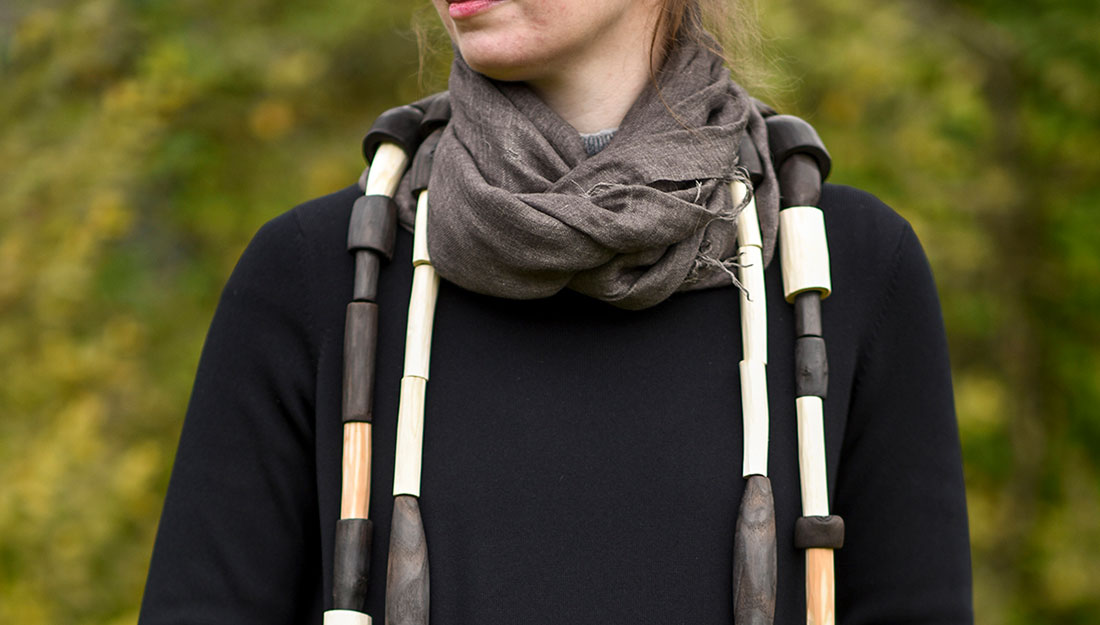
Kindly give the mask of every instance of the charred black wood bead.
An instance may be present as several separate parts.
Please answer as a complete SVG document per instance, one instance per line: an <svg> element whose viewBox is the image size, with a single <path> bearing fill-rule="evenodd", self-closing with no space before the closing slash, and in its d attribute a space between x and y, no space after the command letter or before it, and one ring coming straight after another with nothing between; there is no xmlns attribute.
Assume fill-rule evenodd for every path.
<svg viewBox="0 0 1100 625"><path fill-rule="evenodd" d="M775 115L766 118L767 131L772 160L778 170L791 155L798 153L808 154L816 161L821 180L825 180L830 172L831 158L815 129L806 121L792 115Z"/></svg>
<svg viewBox="0 0 1100 625"><path fill-rule="evenodd" d="M820 337L804 336L796 339L795 353L796 397L815 396L825 399L828 381L828 370L825 345L824 339Z"/></svg>
<svg viewBox="0 0 1100 625"><path fill-rule="evenodd" d="M756 147L750 139L746 136L741 142L739 148L739 157L738 166L745 169L748 172L750 180L754 188L763 180L763 165Z"/></svg>
<svg viewBox="0 0 1100 625"><path fill-rule="evenodd" d="M820 196L822 181L822 177L819 172L817 163L808 154L799 153L790 155L778 168L778 177L780 192L780 209L794 206L817 206Z"/></svg>
<svg viewBox="0 0 1100 625"><path fill-rule="evenodd" d="M410 155L414 153L418 145L420 136L420 124L423 117L423 111L418 108L409 105L405 105L387 110L377 118L372 127L363 140L363 154L368 163L371 162L379 145L384 142L394 142L401 146L405 153Z"/></svg>
<svg viewBox="0 0 1100 625"><path fill-rule="evenodd" d="M738 624L771 625L773 621L776 601L777 559L774 500L769 478L759 475L748 476L739 511L734 538L733 593L734 622Z"/></svg>
<svg viewBox="0 0 1100 625"><path fill-rule="evenodd" d="M835 514L827 516L807 516L797 519L795 525L795 536L794 543L796 548L801 549L816 548L839 549L843 546L845 530L843 519Z"/></svg>
<svg viewBox="0 0 1100 625"><path fill-rule="evenodd" d="M795 329L796 337L809 336L822 336L821 305L821 296L819 291L813 290L799 293L795 296L794 307Z"/></svg>
<svg viewBox="0 0 1100 625"><path fill-rule="evenodd" d="M380 272L381 258L376 252L369 250L357 250L355 254L355 268L353 292L353 301L372 302L376 301L378 288L378 283Z"/></svg>
<svg viewBox="0 0 1100 625"><path fill-rule="evenodd" d="M369 580L371 553L372 549L373 523L368 519L342 519L337 522L335 539L333 590L333 608L339 610L365 611Z"/></svg>
<svg viewBox="0 0 1100 625"><path fill-rule="evenodd" d="M392 198L382 195L365 195L358 198L354 203L348 229L348 251L364 249L374 250L388 260L392 259L397 227L397 206Z"/></svg>
<svg viewBox="0 0 1100 625"><path fill-rule="evenodd" d="M410 188L414 197L424 190L428 188L430 180L434 155L442 133L441 131L436 131L423 140L415 156L410 173Z"/></svg>
<svg viewBox="0 0 1100 625"><path fill-rule="evenodd" d="M374 387L378 316L377 304L365 302L352 302L347 305L346 313L344 347L344 369L342 414L344 422L355 421L370 422L372 418L373 393Z"/></svg>
<svg viewBox="0 0 1100 625"><path fill-rule="evenodd" d="M449 96L449 92L442 92L432 97L429 101L426 107L424 117L421 123L421 136L425 138L438 129L445 127L448 123L451 117L451 108Z"/></svg>

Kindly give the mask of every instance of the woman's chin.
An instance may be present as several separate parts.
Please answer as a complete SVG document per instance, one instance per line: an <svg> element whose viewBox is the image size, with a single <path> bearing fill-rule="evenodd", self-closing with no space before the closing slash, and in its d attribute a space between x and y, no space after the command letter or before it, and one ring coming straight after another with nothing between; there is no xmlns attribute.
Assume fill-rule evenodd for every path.
<svg viewBox="0 0 1100 625"><path fill-rule="evenodd" d="M475 71L492 79L502 81L521 81L530 80L536 77L538 64L530 60L518 57L514 54L487 52L462 48L462 55L467 64Z"/></svg>

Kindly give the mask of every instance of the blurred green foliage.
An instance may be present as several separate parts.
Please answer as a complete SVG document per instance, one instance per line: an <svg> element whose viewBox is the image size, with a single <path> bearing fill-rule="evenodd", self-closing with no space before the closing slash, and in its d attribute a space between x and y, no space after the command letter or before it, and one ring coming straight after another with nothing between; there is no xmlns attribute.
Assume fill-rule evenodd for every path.
<svg viewBox="0 0 1100 625"><path fill-rule="evenodd" d="M353 183L361 167L357 141L378 112L442 86L448 49L444 38L420 80L409 14L429 10L428 3L334 0L311 4L256 0L54 0L0 5L0 430L0 623L133 623L174 448L201 343L221 286L246 242L261 223L301 200ZM833 180L873 190L909 218L925 243L940 286L951 345L970 506L979 623L1100 623L1100 460L1100 289L1100 12L1092 0L1014 2L925 0L793 0L762 7L768 54L785 85L764 95L782 110L805 116L817 127L835 157Z"/></svg>

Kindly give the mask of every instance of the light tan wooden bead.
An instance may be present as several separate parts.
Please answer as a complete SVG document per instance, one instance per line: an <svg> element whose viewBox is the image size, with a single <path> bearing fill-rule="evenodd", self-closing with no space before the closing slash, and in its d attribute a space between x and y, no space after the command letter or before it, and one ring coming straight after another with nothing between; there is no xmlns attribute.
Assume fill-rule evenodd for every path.
<svg viewBox="0 0 1100 625"><path fill-rule="evenodd" d="M738 268L738 276L743 288L740 295L740 300L743 360L757 360L767 364L767 319L765 291L765 281L761 248L753 246L739 247L739 261L742 266Z"/></svg>
<svg viewBox="0 0 1100 625"><path fill-rule="evenodd" d="M412 262L414 266L430 264L430 257L428 249L427 232L428 208L428 189L418 195L417 210L415 219L414 232L413 257Z"/></svg>
<svg viewBox="0 0 1100 625"><path fill-rule="evenodd" d="M429 378L431 343L435 308L439 287L439 278L432 265L422 264L414 268L407 326L405 357L403 376L417 376L425 379Z"/></svg>
<svg viewBox="0 0 1100 625"><path fill-rule="evenodd" d="M406 376L401 381L395 457L393 496L408 495L419 497L422 460L422 448L424 421L424 413L427 379L415 376Z"/></svg>
<svg viewBox="0 0 1100 625"><path fill-rule="evenodd" d="M365 191L365 195L383 195L392 197L396 190L408 161L408 157L403 149L394 143L382 143L378 148L369 168Z"/></svg>
<svg viewBox="0 0 1100 625"><path fill-rule="evenodd" d="M738 242L738 246L753 246L762 249L762 240L754 196L737 216L736 223ZM734 205L740 203L748 191L747 186L741 181L732 181L731 186L731 193Z"/></svg>
<svg viewBox="0 0 1100 625"><path fill-rule="evenodd" d="M766 364L757 360L744 360L739 363L743 420L743 476L756 475L767 476L769 431L769 420L766 371Z"/></svg>
<svg viewBox="0 0 1100 625"><path fill-rule="evenodd" d="M324 613L323 625L372 625L372 618L366 614L351 610L329 610Z"/></svg>
<svg viewBox="0 0 1100 625"><path fill-rule="evenodd" d="M810 206L794 206L779 211L779 248L786 301L793 303L794 298L798 293L809 290L819 290L822 294L822 299L831 293L831 279L828 248L823 213L819 208Z"/></svg>
<svg viewBox="0 0 1100 625"><path fill-rule="evenodd" d="M820 397L812 396L796 397L797 428L798 432L800 476L803 516L829 516L824 432L823 403Z"/></svg>
<svg viewBox="0 0 1100 625"><path fill-rule="evenodd" d="M806 550L806 577L807 625L835 625L835 598L834 553L832 549L811 548Z"/></svg>
<svg viewBox="0 0 1100 625"><path fill-rule="evenodd" d="M344 427L341 508L340 519L356 518L361 519L369 518L372 425L368 422L346 422Z"/></svg>

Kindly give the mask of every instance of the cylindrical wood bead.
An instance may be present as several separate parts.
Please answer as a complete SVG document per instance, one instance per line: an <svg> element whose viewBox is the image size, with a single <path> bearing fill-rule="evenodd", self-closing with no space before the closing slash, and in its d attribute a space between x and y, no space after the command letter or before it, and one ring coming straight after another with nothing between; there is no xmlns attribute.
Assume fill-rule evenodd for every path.
<svg viewBox="0 0 1100 625"><path fill-rule="evenodd" d="M341 519L354 518L369 518L369 512L372 447L372 425L368 422L346 422L344 426L341 497Z"/></svg>
<svg viewBox="0 0 1100 625"><path fill-rule="evenodd" d="M349 610L329 610L324 613L323 625L372 625L372 620L370 616L360 612Z"/></svg>
<svg viewBox="0 0 1100 625"><path fill-rule="evenodd" d="M425 379L429 378L431 342L434 319L434 311L439 289L439 278L433 267L427 263L415 267L414 271L407 326L404 372L404 376L417 376Z"/></svg>
<svg viewBox="0 0 1100 625"><path fill-rule="evenodd" d="M810 206L796 206L779 211L779 249L781 262L785 296L788 302L792 302L798 293L809 290L820 290L823 298L828 296L831 291L831 281L828 250L824 220L822 211L818 208Z"/></svg>
<svg viewBox="0 0 1100 625"><path fill-rule="evenodd" d="M816 548L839 549L843 547L845 530L843 519L839 516L832 515L828 516L804 516L797 519L795 525L794 547L798 549Z"/></svg>
<svg viewBox="0 0 1100 625"><path fill-rule="evenodd" d="M829 515L828 502L828 487L827 483L823 410L823 404L820 397L797 397L796 404L802 508L804 516L825 516Z"/></svg>
<svg viewBox="0 0 1100 625"><path fill-rule="evenodd" d="M812 548L806 550L806 579L807 625L835 625L834 582L834 552L830 549L822 549Z"/></svg>
<svg viewBox="0 0 1100 625"><path fill-rule="evenodd" d="M392 259L397 225L397 206L392 197L383 195L365 195L359 197L354 203L349 223L347 247L349 251L364 250L374 250L388 260Z"/></svg>
<svg viewBox="0 0 1100 625"><path fill-rule="evenodd" d="M743 359L767 363L767 316L762 251L760 247L747 246L739 248L739 262L743 265L737 269L742 288L740 299Z"/></svg>
<svg viewBox="0 0 1100 625"><path fill-rule="evenodd" d="M766 476L768 463L769 420L767 390L766 367L763 362L756 360L744 360L739 363L744 432L743 437L743 476L760 475Z"/></svg>
<svg viewBox="0 0 1100 625"><path fill-rule="evenodd" d="M747 204L738 215L736 219L737 238L739 247L752 246L762 248L763 244L754 197L750 197ZM739 180L731 182L731 194L734 205L741 203L750 192L745 183Z"/></svg>
<svg viewBox="0 0 1100 625"><path fill-rule="evenodd" d="M429 565L424 528L416 496L397 496L394 501L387 572L386 613L385 625L428 625L430 592L429 585Z"/></svg>
<svg viewBox="0 0 1100 625"><path fill-rule="evenodd" d="M410 495L418 498L420 491L425 400L427 379L414 376L406 376L401 381L395 455L393 495Z"/></svg>
<svg viewBox="0 0 1100 625"><path fill-rule="evenodd" d="M820 198L822 179L817 163L812 157L806 154L792 154L778 169L779 186L781 191L780 206L781 210L793 206L817 206Z"/></svg>
<svg viewBox="0 0 1100 625"><path fill-rule="evenodd" d="M822 337L804 336L796 339L795 358L795 384L797 397L808 396L814 396L824 399L826 395L828 380L828 370L825 341Z"/></svg>
<svg viewBox="0 0 1100 625"><path fill-rule="evenodd" d="M820 291L804 291L795 295L794 303L795 325L796 337L809 336L822 336L821 305Z"/></svg>
<svg viewBox="0 0 1100 625"><path fill-rule="evenodd" d="M387 110L378 117L363 140L363 155L373 166L378 157L378 153L386 143L398 145L408 154L415 153L420 137L420 124L424 114L423 110L409 105L404 105Z"/></svg>
<svg viewBox="0 0 1100 625"><path fill-rule="evenodd" d="M770 480L765 476L753 475L747 478L738 514L734 538L733 569L733 593L734 623L741 625L769 625L773 623L776 599L777 557L774 503Z"/></svg>
<svg viewBox="0 0 1100 625"><path fill-rule="evenodd" d="M410 190L415 194L419 194L428 188L430 180L435 150L441 137L442 132L436 132L427 136L422 142L417 152L409 173L410 183Z"/></svg>
<svg viewBox="0 0 1100 625"><path fill-rule="evenodd" d="M397 143L381 143L375 153L368 173L365 191L365 195L381 195L393 197L409 159L406 153Z"/></svg>
<svg viewBox="0 0 1100 625"><path fill-rule="evenodd" d="M344 346L343 393L342 412L344 421L371 421L372 414L378 319L378 307L375 303L353 301L348 304L346 311Z"/></svg>
<svg viewBox="0 0 1100 625"><path fill-rule="evenodd" d="M333 595L335 609L363 612L365 609L369 578L373 531L373 525L369 519L359 518L338 520L335 537Z"/></svg>
<svg viewBox="0 0 1100 625"><path fill-rule="evenodd" d="M381 259L376 252L365 250L360 250L355 253L355 269L353 289L353 299L357 301L372 302L376 300L380 273Z"/></svg>
<svg viewBox="0 0 1100 625"><path fill-rule="evenodd" d="M415 266L430 264L430 256L428 248L428 200L429 192L426 190L419 194L417 204L417 210L415 219L414 236L412 263Z"/></svg>
<svg viewBox="0 0 1100 625"><path fill-rule="evenodd" d="M827 178L831 164L831 160L825 147L815 129L806 121L792 115L774 115L766 118L768 140L772 159L779 169L793 154L807 154L817 162L820 180Z"/></svg>

